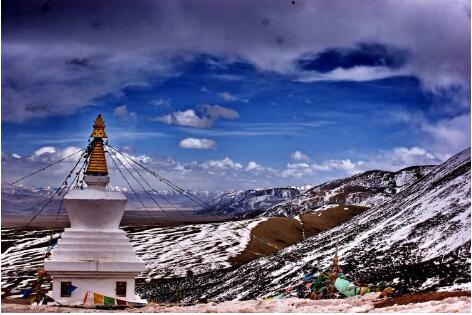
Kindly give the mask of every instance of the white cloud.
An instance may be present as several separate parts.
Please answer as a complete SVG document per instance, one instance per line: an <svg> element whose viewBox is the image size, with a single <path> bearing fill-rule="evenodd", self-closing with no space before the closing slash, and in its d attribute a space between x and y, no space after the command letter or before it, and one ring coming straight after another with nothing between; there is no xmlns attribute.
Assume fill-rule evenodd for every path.
<svg viewBox="0 0 472 315"><path fill-rule="evenodd" d="M301 177L313 174L315 172L313 168L311 168L309 164L305 163L298 163L290 164L291 163L287 164L287 168L281 172L281 176L284 177L292 177L301 178Z"/></svg>
<svg viewBox="0 0 472 315"><path fill-rule="evenodd" d="M189 109L182 111L178 111L168 114L156 117L151 119L153 121L159 122L167 124L172 124L182 126L187 126L199 128L208 128L212 126L214 122L220 119L224 119L233 120L239 118L239 114L234 110L218 105L214 105L204 104L197 107L198 113L193 109Z"/></svg>
<svg viewBox="0 0 472 315"><path fill-rule="evenodd" d="M382 79L394 76L403 75L407 73L402 70L394 70L390 68L383 67L356 66L351 68L346 69L342 68L337 68L329 72L325 73L312 72L306 73L301 74L297 81L305 82L328 81L359 81L357 82L376 80Z"/></svg>
<svg viewBox="0 0 472 315"><path fill-rule="evenodd" d="M212 140L204 138L187 138L185 139L184 139L179 142L179 146L180 148L189 149L212 149L216 148L216 142Z"/></svg>
<svg viewBox="0 0 472 315"><path fill-rule="evenodd" d="M168 156L150 155L134 155L129 152L133 159L147 164L150 169L157 170L165 177L177 183L185 189L208 189L212 190L247 189L257 187L280 187L289 185L318 184L336 178L344 178L365 171L374 169L396 171L412 165L438 164L442 161L438 156L419 146L411 147L395 147L388 150L378 151L360 160L350 158L332 159L311 163L302 161L294 163L289 163L284 167L276 169L258 163L253 160L244 165L228 157L221 159L213 159L200 162L196 161L187 162L177 161ZM67 147L63 148L49 146L38 148L30 158L15 158L12 154L2 153L2 171L7 182L20 177L49 163L55 161L79 150L75 147ZM32 178L28 183L33 186L59 184L78 158L79 154L66 160L57 167L49 169L48 176ZM112 182L122 186L126 185L107 155L108 164ZM204 143L196 141L197 145ZM126 165L127 162L120 158Z"/></svg>
<svg viewBox="0 0 472 315"><path fill-rule="evenodd" d="M420 165L437 165L444 161L443 157L430 152L420 147L414 146L409 148L405 147L398 147L388 150L381 151L369 160L365 162L364 169L376 169L396 171L406 167Z"/></svg>
<svg viewBox="0 0 472 315"><path fill-rule="evenodd" d="M216 169L220 170L233 169L241 169L243 166L239 163L235 162L228 157L223 158L225 159L219 160L211 160L201 163L201 167L204 169Z"/></svg>
<svg viewBox="0 0 472 315"><path fill-rule="evenodd" d="M217 95L223 99L228 102L232 102L238 100L238 98L228 92L224 91L225 92L218 92Z"/></svg>
<svg viewBox="0 0 472 315"><path fill-rule="evenodd" d="M42 147L36 150L33 154L34 157L39 157L45 154L51 154L56 153L56 148L51 146L44 146L46 147Z"/></svg>
<svg viewBox="0 0 472 315"><path fill-rule="evenodd" d="M116 107L113 114L117 117L122 119L131 118L136 118L137 115L136 112L128 111L127 106L128 105L123 105Z"/></svg>
<svg viewBox="0 0 472 315"><path fill-rule="evenodd" d="M158 99L150 102L152 105L160 107L166 107L170 106L170 99Z"/></svg>
<svg viewBox="0 0 472 315"><path fill-rule="evenodd" d="M420 132L419 139L419 147L427 147L430 153L441 160L446 160L449 156L471 146L471 126L470 121L471 119L470 112L456 115L450 115L450 117L433 121L420 112L396 111L389 111L385 116L389 119L384 121L388 123L392 121L405 123L413 132Z"/></svg>
<svg viewBox="0 0 472 315"><path fill-rule="evenodd" d="M200 89L201 92L206 93L210 93L211 91L204 86L203 85Z"/></svg>
<svg viewBox="0 0 472 315"><path fill-rule="evenodd" d="M168 114L156 117L152 119L153 121L160 122L167 124L173 124L181 126L187 126L199 128L207 128L213 126L213 120L207 117L201 117L192 109L188 109L183 111L178 111Z"/></svg>
<svg viewBox="0 0 472 315"><path fill-rule="evenodd" d="M300 151L296 150L298 151L293 152L290 156L293 160L300 161L308 161L311 159L308 156Z"/></svg>
<svg viewBox="0 0 472 315"><path fill-rule="evenodd" d="M471 146L471 127L470 123L471 119L470 113L444 119L442 119L436 122L429 122L423 121L421 124L421 130L427 134L431 139L428 144L428 147L433 149L437 152L442 154L445 156L448 154L454 153Z"/></svg>
<svg viewBox="0 0 472 315"><path fill-rule="evenodd" d="M17 159L20 159L21 157L19 154L15 153L13 153L12 156L13 157Z"/></svg>
<svg viewBox="0 0 472 315"><path fill-rule="evenodd" d="M326 167L330 170L341 170L351 175L353 175L361 172L362 171L361 167L366 163L363 161L353 162L349 159L344 159L340 160L329 160L322 165L322 166Z"/></svg>
<svg viewBox="0 0 472 315"><path fill-rule="evenodd" d="M230 120L234 120L238 118L239 118L239 114L235 110L218 105L214 105L204 104L199 106L199 108L203 111L205 115L214 120L220 119L221 118Z"/></svg>
<svg viewBox="0 0 472 315"><path fill-rule="evenodd" d="M265 169L262 166L254 161L250 161L247 166L246 169L246 171L259 171Z"/></svg>

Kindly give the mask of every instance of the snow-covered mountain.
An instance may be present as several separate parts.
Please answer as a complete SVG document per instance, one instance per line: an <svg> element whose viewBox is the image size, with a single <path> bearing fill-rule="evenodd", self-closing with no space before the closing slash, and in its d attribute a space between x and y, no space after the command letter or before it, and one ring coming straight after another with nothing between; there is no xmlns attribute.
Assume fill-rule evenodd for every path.
<svg viewBox="0 0 472 315"><path fill-rule="evenodd" d="M432 170L436 166L413 166L394 172L375 170L369 171L343 179L339 179L316 186L310 186L257 189L224 193L219 194L209 201L211 207L201 210L200 213L218 215L231 215L241 218L282 216L294 216L327 205L341 204L371 207L379 204L389 199L404 188L419 180Z"/></svg>
<svg viewBox="0 0 472 315"><path fill-rule="evenodd" d="M2 188L2 215L31 215L40 209L54 193L57 188L49 187L45 187L29 188L21 186L6 186ZM192 201L173 190L160 190L156 192L151 192L154 198L162 205L167 207L171 206L168 201L180 208L193 209L198 209L203 206ZM143 208L139 200L143 201L147 207L155 207L154 203L144 191L140 190L136 191L137 196L126 187L114 186L110 186L109 190L119 191L123 192L128 199L127 209L136 209ZM223 192L218 191L212 192L208 191L192 191L187 192L205 202L210 202L208 201ZM53 214L57 212L60 202L64 194L60 196L56 196L43 212L43 214Z"/></svg>
<svg viewBox="0 0 472 315"><path fill-rule="evenodd" d="M404 187L401 191L390 199L353 218L345 223L311 237L270 256L260 258L229 272L219 271L181 280L162 288L159 283L142 284L138 289L145 296L164 299L169 298L171 292L177 288L185 292L188 300L211 299L223 300L259 298L292 284L303 275L314 270L321 270L328 267L334 254L336 241L339 240L340 263L343 269L350 277L366 283L377 283L384 281L395 288L399 292L418 291L470 282L471 211L470 206L470 148L451 158L408 187Z"/></svg>
<svg viewBox="0 0 472 315"><path fill-rule="evenodd" d="M21 215L25 214L30 215L39 210L54 193L55 189L50 187L32 188L27 188L20 186L6 186L2 188L1 194L2 210L2 215L12 215L10 214ZM59 200L54 200L46 210L49 211L57 210L60 202Z"/></svg>
<svg viewBox="0 0 472 315"><path fill-rule="evenodd" d="M290 200L278 204L264 211L261 215L265 217L276 216L294 216L326 205L337 204L352 205L368 207L372 207L380 204L386 201L410 185L422 178L435 168L435 166L413 166L394 172L375 170L365 172L354 176L325 183L312 188Z"/></svg>
<svg viewBox="0 0 472 315"><path fill-rule="evenodd" d="M201 211L204 214L223 215L230 214L236 216L241 216L250 213L252 217L258 215L266 209L285 201L291 200L300 195L302 189L295 187L287 187L283 188L254 189L243 191L230 192L221 194L210 200L210 207Z"/></svg>

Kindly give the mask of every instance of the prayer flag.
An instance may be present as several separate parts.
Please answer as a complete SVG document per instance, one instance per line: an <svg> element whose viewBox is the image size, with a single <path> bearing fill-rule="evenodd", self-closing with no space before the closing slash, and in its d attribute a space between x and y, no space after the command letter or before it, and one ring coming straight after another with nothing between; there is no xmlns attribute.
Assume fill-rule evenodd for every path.
<svg viewBox="0 0 472 315"><path fill-rule="evenodd" d="M88 290L85 294L83 301L83 304L86 304L88 296L89 291Z"/></svg>
<svg viewBox="0 0 472 315"><path fill-rule="evenodd" d="M124 300L117 299L117 301L116 299L117 305L127 305L127 302Z"/></svg>
<svg viewBox="0 0 472 315"><path fill-rule="evenodd" d="M104 296L104 305L115 305L115 299L107 296Z"/></svg>
<svg viewBox="0 0 472 315"><path fill-rule="evenodd" d="M23 295L23 298L28 298L31 294L33 291L34 290L27 288L29 289L25 289L21 290L21 294Z"/></svg>
<svg viewBox="0 0 472 315"><path fill-rule="evenodd" d="M100 294L96 293L94 293L94 304L97 304L102 305L104 302L104 296Z"/></svg>
<svg viewBox="0 0 472 315"><path fill-rule="evenodd" d="M69 285L66 289L67 292L70 296L74 290L78 288L77 287L72 285Z"/></svg>

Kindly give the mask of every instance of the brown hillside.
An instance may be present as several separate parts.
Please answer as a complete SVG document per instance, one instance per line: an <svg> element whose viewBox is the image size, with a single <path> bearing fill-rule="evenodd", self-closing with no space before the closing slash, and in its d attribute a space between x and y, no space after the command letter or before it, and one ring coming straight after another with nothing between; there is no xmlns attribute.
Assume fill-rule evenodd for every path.
<svg viewBox="0 0 472 315"><path fill-rule="evenodd" d="M347 221L353 217L367 210L369 208L365 207L352 205L340 205L340 206L329 208L325 210L317 212L308 212L300 215L300 219L302 223L302 227L305 234L305 238L310 237L318 233L332 228L338 225Z"/></svg>
<svg viewBox="0 0 472 315"><path fill-rule="evenodd" d="M235 256L230 258L229 261L233 266L244 264L259 257L269 255L281 249L301 241L305 238L312 236L320 232L327 230L336 226L367 210L369 208L360 206L348 205L341 205L339 206L316 212L308 212L300 215L300 221L296 219L287 217L272 217L258 224L251 232L251 239L246 247L244 251Z"/></svg>

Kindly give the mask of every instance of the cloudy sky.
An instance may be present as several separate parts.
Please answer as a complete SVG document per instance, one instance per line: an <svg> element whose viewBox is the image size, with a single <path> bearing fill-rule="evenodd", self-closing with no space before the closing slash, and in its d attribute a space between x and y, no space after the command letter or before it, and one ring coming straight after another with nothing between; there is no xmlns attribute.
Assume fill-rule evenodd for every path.
<svg viewBox="0 0 472 315"><path fill-rule="evenodd" d="M86 145L94 117L99 113L103 114L110 143L140 159L157 171L189 189L234 189L313 184L371 169L397 170L414 164L435 164L470 146L470 2L453 0L395 1L274 0L270 1L144 1L7 1L2 2L2 182L8 181ZM34 186L48 185L57 186L74 161L25 183ZM112 173L112 181L119 183L118 175Z"/></svg>

